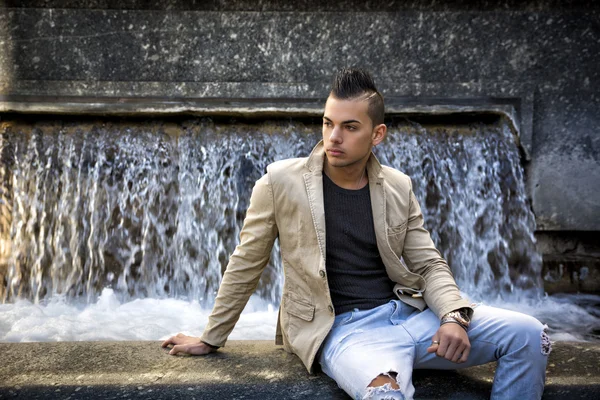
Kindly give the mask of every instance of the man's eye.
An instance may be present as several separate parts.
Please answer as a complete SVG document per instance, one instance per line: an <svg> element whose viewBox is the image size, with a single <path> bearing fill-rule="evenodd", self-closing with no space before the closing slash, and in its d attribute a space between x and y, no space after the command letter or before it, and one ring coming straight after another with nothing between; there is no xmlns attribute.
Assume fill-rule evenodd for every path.
<svg viewBox="0 0 600 400"><path fill-rule="evenodd" d="M347 126L347 129L351 131L355 131L357 128L354 126Z"/></svg>
<svg viewBox="0 0 600 400"><path fill-rule="evenodd" d="M323 124L325 126L329 126L327 127L331 126L331 123L327 121L324 121Z"/></svg>

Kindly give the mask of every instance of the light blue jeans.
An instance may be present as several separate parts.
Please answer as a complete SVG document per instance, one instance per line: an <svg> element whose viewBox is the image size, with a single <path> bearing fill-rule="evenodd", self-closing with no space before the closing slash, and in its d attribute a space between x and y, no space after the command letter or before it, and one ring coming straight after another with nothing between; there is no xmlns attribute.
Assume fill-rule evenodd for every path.
<svg viewBox="0 0 600 400"><path fill-rule="evenodd" d="M354 399L412 399L415 391L412 381L412 369L458 369L498 361L491 394L491 399L540 399L543 393L547 360L550 349L550 343L544 327L536 318L521 313L483 305L476 306L468 332L471 348L467 363L456 364L426 351L439 327L439 319L429 308L422 312L398 300L393 300L388 303L370 310L354 310L336 316L334 324L323 345L319 359L323 371ZM389 384L379 388L367 388L374 378L395 371L399 390L393 390Z"/></svg>

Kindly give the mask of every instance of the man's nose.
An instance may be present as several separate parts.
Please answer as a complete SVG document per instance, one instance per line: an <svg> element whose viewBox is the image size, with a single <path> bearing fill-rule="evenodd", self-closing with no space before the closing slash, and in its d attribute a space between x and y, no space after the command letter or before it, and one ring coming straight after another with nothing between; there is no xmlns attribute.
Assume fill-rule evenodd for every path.
<svg viewBox="0 0 600 400"><path fill-rule="evenodd" d="M330 137L330 141L337 143L341 143L342 141L342 137L341 133L340 128L336 127L335 126L332 130Z"/></svg>

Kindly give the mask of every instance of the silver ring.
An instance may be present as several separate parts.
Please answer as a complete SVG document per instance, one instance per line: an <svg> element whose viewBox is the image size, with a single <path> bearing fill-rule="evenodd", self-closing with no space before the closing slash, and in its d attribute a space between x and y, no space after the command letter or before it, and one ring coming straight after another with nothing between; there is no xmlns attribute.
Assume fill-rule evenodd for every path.
<svg viewBox="0 0 600 400"><path fill-rule="evenodd" d="M432 344L437 345L439 345L439 341L432 341Z"/></svg>

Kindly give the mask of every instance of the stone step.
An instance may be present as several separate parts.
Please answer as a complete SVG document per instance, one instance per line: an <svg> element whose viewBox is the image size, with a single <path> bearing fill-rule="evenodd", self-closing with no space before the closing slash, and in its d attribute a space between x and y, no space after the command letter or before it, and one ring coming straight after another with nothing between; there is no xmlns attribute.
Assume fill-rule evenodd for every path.
<svg viewBox="0 0 600 400"><path fill-rule="evenodd" d="M309 375L297 357L287 353L270 341L230 341L225 348L205 357L171 356L156 342L98 342L0 343L0 399L188 399L349 399L332 380L323 374ZM554 344L549 361L545 399L600 399L600 343L559 342ZM456 371L419 370L413 373L417 399L489 399L495 363Z"/></svg>

